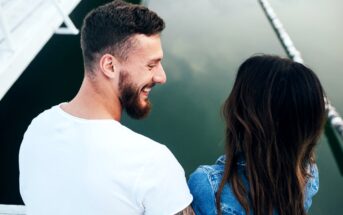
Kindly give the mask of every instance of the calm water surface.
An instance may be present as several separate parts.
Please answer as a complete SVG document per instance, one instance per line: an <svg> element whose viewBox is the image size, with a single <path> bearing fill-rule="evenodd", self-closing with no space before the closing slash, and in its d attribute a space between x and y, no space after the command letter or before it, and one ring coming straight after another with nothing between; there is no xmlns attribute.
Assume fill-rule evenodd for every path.
<svg viewBox="0 0 343 215"><path fill-rule="evenodd" d="M224 125L220 115L220 107L230 92L237 68L243 60L255 53L265 53L286 56L281 46L256 0L150 0L148 5L166 20L167 28L163 33L164 65L168 80L165 85L155 87L151 93L153 108L150 117L141 121L132 120L124 116L123 123L131 128L168 146L186 170L187 177L199 164L212 164L223 151L223 141ZM82 79L83 69L78 37L68 36L54 36L35 59L0 103L0 154L0 175L0 203L21 203L18 188L17 154L23 133L33 117L43 110L63 101L70 100L77 91ZM305 62L318 74L332 102L341 113L343 113L342 79L341 60L343 53L342 39L343 2L338 0L272 0L271 3L297 47L302 52ZM324 136L318 148L317 160L320 172L320 193L315 197L310 213L314 215L333 214L341 214L343 195L343 177L340 173ZM72 14L72 18L79 27L86 12L105 1L83 1Z"/></svg>
<svg viewBox="0 0 343 215"><path fill-rule="evenodd" d="M256 0L243 0L239 1L227 0L199 0L195 1L187 0L180 1L170 0L151 0L149 6L160 14L166 21L167 27L163 35L163 42L165 54L164 64L168 79L166 86L156 87L153 93L152 100L155 106L149 119L138 123L127 119L128 125L166 144L173 151L184 167L188 176L198 165L213 163L223 150L223 122L220 116L220 108L230 91L238 65L246 58L255 53L265 53L286 56L270 25ZM343 112L343 97L341 93L343 77L342 65L343 49L341 40L343 36L342 22L343 18L343 2L338 0L272 0L270 2L293 40L296 46L302 53L305 63L313 69L319 76L331 101L342 114ZM318 149L317 159L320 172L320 193L315 197L310 213L315 215L332 214L341 214L343 195L343 176L339 174L338 168L325 137L323 137Z"/></svg>

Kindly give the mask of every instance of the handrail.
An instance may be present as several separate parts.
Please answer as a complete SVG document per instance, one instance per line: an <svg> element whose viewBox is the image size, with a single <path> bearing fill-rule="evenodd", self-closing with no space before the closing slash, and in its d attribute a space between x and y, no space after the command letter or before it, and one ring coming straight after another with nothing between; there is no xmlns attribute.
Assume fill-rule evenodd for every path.
<svg viewBox="0 0 343 215"><path fill-rule="evenodd" d="M26 0L0 0L0 101L6 93L11 87L21 74L50 38L54 34L78 34L79 30L74 25L69 16L70 13L81 0L30 0L29 2ZM61 29L61 23L66 23ZM25 41L32 40L29 42Z"/></svg>
<svg viewBox="0 0 343 215"><path fill-rule="evenodd" d="M12 26L12 30L8 25L8 23L5 16L4 17L3 9L3 5L0 4L0 27L1 29L4 33L4 38L7 43L10 50L13 51L15 47L11 37L11 33L21 22L25 21L26 17L31 13L38 7L46 0L41 0L34 3L37 3L33 5L31 10L28 11L26 15L23 15L23 19L19 20L19 23L15 24L15 26ZM70 18L62 8L58 0L49 0L56 8L63 19L64 23L65 23L66 27L62 27L58 28L55 32L57 34L69 34L76 35L80 32L79 31L75 26Z"/></svg>
<svg viewBox="0 0 343 215"><path fill-rule="evenodd" d="M26 213L25 206L23 205L8 205L0 204L0 215L25 215Z"/></svg>
<svg viewBox="0 0 343 215"><path fill-rule="evenodd" d="M68 34L77 35L79 32L79 30L77 29L72 21L69 16L65 13L60 5L57 0L51 0L52 2L56 7L63 18L65 23L66 27L61 27L58 29L57 29L55 33L60 34Z"/></svg>
<svg viewBox="0 0 343 215"><path fill-rule="evenodd" d="M143 5L147 7L149 4L149 0L142 0L141 3Z"/></svg>
<svg viewBox="0 0 343 215"><path fill-rule="evenodd" d="M290 58L295 61L300 63L304 63L303 58L302 60L301 54L296 48L293 43L290 37L284 28L281 22L278 18L276 14L268 1L269 0L258 0L264 12L278 37L288 56ZM329 144L333 150L338 148L342 148L339 142L343 140L343 122L342 118L326 97L326 108L328 112L328 120L331 124L331 128L335 130L338 134L341 140L337 139L330 138ZM338 165L342 175L343 175L343 160L338 157L343 157L343 154L338 155L336 150L334 154ZM331 132L330 134L335 134L335 132ZM331 144L336 144L332 146Z"/></svg>
<svg viewBox="0 0 343 215"><path fill-rule="evenodd" d="M2 7L2 5L0 5L0 27L4 33L5 41L6 42L7 42L9 50L12 51L13 51L14 47L13 42L11 39L10 32L10 30L5 19Z"/></svg>

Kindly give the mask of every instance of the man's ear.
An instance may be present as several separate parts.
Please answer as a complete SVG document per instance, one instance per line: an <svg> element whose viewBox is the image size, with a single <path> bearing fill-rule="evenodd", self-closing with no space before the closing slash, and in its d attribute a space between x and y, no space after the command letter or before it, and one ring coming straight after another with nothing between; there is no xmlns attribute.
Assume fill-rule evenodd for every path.
<svg viewBox="0 0 343 215"><path fill-rule="evenodd" d="M103 74L107 77L111 79L115 78L118 74L118 67L119 65L117 60L113 55L109 54L103 54L99 62L100 69Z"/></svg>

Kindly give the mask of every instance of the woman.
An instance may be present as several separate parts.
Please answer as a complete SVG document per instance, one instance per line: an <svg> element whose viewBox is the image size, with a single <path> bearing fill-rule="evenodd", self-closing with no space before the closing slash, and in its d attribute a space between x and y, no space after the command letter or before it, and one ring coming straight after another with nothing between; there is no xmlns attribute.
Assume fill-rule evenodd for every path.
<svg viewBox="0 0 343 215"><path fill-rule="evenodd" d="M196 214L217 214L294 215L305 215L311 205L313 196L318 190L319 182L317 169L314 159L314 152L316 144L321 134L326 118L324 92L317 76L308 68L301 64L275 56L268 56L264 55L248 58L240 67L231 93L225 102L223 108L223 113L226 123L226 141L225 156L220 157L214 166L201 166L190 176L189 185L194 198L192 205Z"/></svg>

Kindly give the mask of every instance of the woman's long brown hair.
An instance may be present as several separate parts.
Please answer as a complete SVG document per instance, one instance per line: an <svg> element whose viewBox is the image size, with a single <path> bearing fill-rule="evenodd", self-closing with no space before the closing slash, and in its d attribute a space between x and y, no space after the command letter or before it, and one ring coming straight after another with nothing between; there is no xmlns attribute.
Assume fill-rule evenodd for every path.
<svg viewBox="0 0 343 215"><path fill-rule="evenodd" d="M221 214L220 204L222 191L225 184L230 183L237 198L248 214L253 211L254 215L272 215L274 211L281 215L305 215L304 204L304 189L310 176L309 169L314 163L314 149L323 129L326 118L324 92L319 80L313 71L301 64L280 57L263 55L251 57L240 66L232 91L224 104L222 112L226 122L226 160L224 174L216 196L217 212ZM245 174L250 187L245 187L239 174L237 165L238 157L243 155L246 163Z"/></svg>

